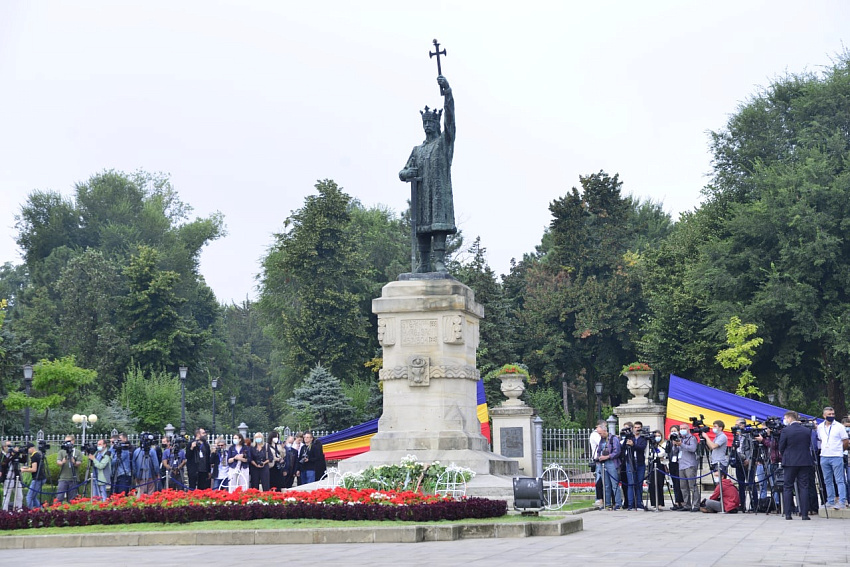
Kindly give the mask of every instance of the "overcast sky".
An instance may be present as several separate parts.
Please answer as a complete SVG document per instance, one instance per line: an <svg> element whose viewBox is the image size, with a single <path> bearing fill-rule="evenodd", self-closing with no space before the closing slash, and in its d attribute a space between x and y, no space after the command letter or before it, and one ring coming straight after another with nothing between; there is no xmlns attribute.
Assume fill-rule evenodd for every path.
<svg viewBox="0 0 850 567"><path fill-rule="evenodd" d="M430 41L436 36L448 53L442 68L456 95L457 131L453 176L456 218L469 243L479 235L496 273L508 272L510 259L533 250L549 221L548 203L578 184L578 177L601 170L620 174L625 192L660 201L673 216L697 206L710 169L708 131L721 129L742 102L785 72L819 71L850 42L850 3L845 1L585 2L416 2L393 2L29 1L2 0L0 16L0 262L22 260L14 240L14 217L33 189L52 189L71 196L75 184L104 169L169 173L180 197L202 216L221 211L229 234L203 250L201 272L223 303L254 296L259 262L290 212L300 207L318 179L331 178L365 205L383 204L400 212L410 191L397 177L410 152L424 138L418 109L441 105Z"/></svg>

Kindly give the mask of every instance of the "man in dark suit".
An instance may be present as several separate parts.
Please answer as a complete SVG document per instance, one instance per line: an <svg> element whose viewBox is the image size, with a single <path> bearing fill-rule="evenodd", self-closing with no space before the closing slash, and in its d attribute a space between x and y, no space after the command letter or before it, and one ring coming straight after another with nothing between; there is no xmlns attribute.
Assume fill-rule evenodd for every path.
<svg viewBox="0 0 850 567"><path fill-rule="evenodd" d="M812 473L813 463L811 451L811 431L802 425L796 412L790 411L783 416L786 427L782 430L779 442L779 450L782 456L782 466L784 470L784 508L786 520L791 520L792 500L792 491L795 479L797 480L797 499L802 520L809 520L808 510L809 506L809 480Z"/></svg>

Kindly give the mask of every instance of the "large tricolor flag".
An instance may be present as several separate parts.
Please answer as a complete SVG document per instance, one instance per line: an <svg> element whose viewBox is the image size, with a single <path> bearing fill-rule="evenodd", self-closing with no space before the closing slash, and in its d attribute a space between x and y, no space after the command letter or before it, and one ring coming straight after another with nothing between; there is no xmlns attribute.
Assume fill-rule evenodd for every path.
<svg viewBox="0 0 850 567"><path fill-rule="evenodd" d="M746 418L748 423L755 421L762 422L768 417L775 416L781 419L787 409L747 398L690 381L671 374L666 413L666 432L673 425L691 424L690 418L704 415L706 425L711 427L712 422L719 419L725 424L725 431L730 432L738 418Z"/></svg>
<svg viewBox="0 0 850 567"><path fill-rule="evenodd" d="M326 459L331 460L341 460L369 451L370 447L370 439L378 432L378 419L374 419L362 424L320 438ZM481 426L481 433L491 442L491 433L489 419L489 414L483 380L479 380L477 384L477 413Z"/></svg>

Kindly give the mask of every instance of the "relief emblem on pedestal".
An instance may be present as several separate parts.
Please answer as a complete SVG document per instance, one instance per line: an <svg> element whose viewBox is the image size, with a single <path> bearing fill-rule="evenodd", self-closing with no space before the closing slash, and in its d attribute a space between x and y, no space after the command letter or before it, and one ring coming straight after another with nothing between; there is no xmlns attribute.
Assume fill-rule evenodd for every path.
<svg viewBox="0 0 850 567"><path fill-rule="evenodd" d="M460 315L447 315L443 317L443 342L450 344L463 344L464 340L464 318Z"/></svg>
<svg viewBox="0 0 850 567"><path fill-rule="evenodd" d="M410 386L428 386L430 377L429 360L428 356L418 355L413 355L408 360L408 378Z"/></svg>
<svg viewBox="0 0 850 567"><path fill-rule="evenodd" d="M402 346L428 345L436 345L438 341L438 323L436 319L416 319L412 320L401 320L401 342Z"/></svg>
<svg viewBox="0 0 850 567"><path fill-rule="evenodd" d="M393 346L396 342L396 319L393 317L379 317L378 324L378 341L383 346Z"/></svg>

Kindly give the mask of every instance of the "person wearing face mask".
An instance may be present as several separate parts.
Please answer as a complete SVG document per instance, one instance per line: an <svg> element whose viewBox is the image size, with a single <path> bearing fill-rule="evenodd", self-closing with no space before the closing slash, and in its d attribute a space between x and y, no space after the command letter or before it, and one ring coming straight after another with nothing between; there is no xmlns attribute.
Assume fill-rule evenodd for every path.
<svg viewBox="0 0 850 567"><path fill-rule="evenodd" d="M264 491L270 490L270 464L272 459L272 455L268 446L264 441L264 437L262 433L256 433L254 436L254 443L250 450L250 487L256 489Z"/></svg>
<svg viewBox="0 0 850 567"><path fill-rule="evenodd" d="M713 440L708 437L708 433L704 432L702 436L706 443L706 446L710 449L709 462L712 471L719 469L726 476L728 469L728 458L727 454L728 438L723 431L725 426L724 422L720 420L713 421L713 427L712 431L715 436Z"/></svg>
<svg viewBox="0 0 850 567"><path fill-rule="evenodd" d="M843 453L850 443L847 432L844 426L835 422L835 413L833 407L825 407L823 413L824 420L817 428L817 435L821 445L820 464L827 493L827 501L825 505L837 509L842 509L847 499L846 487L844 481L844 468ZM836 501L836 487L837 483L838 493L838 498Z"/></svg>
<svg viewBox="0 0 850 567"><path fill-rule="evenodd" d="M792 520L791 513L793 509L792 496L795 480L797 481L797 492L800 514L803 520L809 520L809 484L813 470L813 460L811 450L811 431L802 425L796 412L790 411L784 415L783 421L786 426L781 433L779 441L779 450L781 454L784 474L783 506L786 520Z"/></svg>
<svg viewBox="0 0 850 567"><path fill-rule="evenodd" d="M215 490L222 490L227 489L229 473L227 445L223 436L219 436L215 441L215 445L211 447L211 459L212 463L211 467L212 487Z"/></svg>
<svg viewBox="0 0 850 567"><path fill-rule="evenodd" d="M298 449L295 448L295 436L289 436L286 440L282 455L282 462L283 488L288 489L292 487L296 476L298 453Z"/></svg>
<svg viewBox="0 0 850 567"><path fill-rule="evenodd" d="M664 495L663 493L668 460L663 436L660 430L656 430L652 432L652 441L647 448L647 452L650 460L649 492L650 502L652 507L658 510L663 510L664 506Z"/></svg>
<svg viewBox="0 0 850 567"><path fill-rule="evenodd" d="M107 490L111 481L112 474L111 457L107 449L107 442L102 439L97 441L97 453L87 455L92 464L97 471L94 486L94 493L91 497L104 501L107 499Z"/></svg>
<svg viewBox="0 0 850 567"><path fill-rule="evenodd" d="M684 504L681 486L679 479L680 475L679 457L680 455L680 442L679 427L675 425L670 427L670 434L668 439L664 444L664 449L668 457L668 471L671 478L673 490L674 505L670 507L670 511L679 511L684 509Z"/></svg>
<svg viewBox="0 0 850 567"><path fill-rule="evenodd" d="M280 441L278 432L273 430L269 434L268 441L268 445L272 455L272 459L270 467L270 487L279 491L283 489L283 476L282 472L283 464L283 459L285 455L285 450L283 445Z"/></svg>
<svg viewBox="0 0 850 567"><path fill-rule="evenodd" d="M737 513L740 505L740 498L738 490L734 485L727 477L725 473L717 471L712 473L715 484L715 488L711 496L702 502L700 510L705 513L716 513L720 512L731 513Z"/></svg>
<svg viewBox="0 0 850 567"><path fill-rule="evenodd" d="M228 450L228 457L227 462L230 469L228 484L228 489L232 494L238 487L245 491L249 485L249 478L248 465L250 449L245 443L244 438L241 434L237 433L233 435L233 443Z"/></svg>
<svg viewBox="0 0 850 567"><path fill-rule="evenodd" d="M680 429L680 440L676 443L680 449L679 458L680 483L684 504L680 511L699 512L700 493L696 478L697 476L697 459L696 454L698 447L698 442L696 437L691 434L687 425L683 425Z"/></svg>

